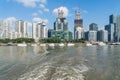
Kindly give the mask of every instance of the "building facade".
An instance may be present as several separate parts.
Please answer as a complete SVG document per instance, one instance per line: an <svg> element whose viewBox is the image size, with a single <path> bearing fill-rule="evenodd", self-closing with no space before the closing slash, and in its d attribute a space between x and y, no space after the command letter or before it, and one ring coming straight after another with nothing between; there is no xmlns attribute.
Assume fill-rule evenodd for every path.
<svg viewBox="0 0 120 80"><path fill-rule="evenodd" d="M28 38L28 23L24 21L20 20L18 20L17 22L16 20L15 28L15 32L19 33L18 34L18 36L16 37L21 38Z"/></svg>
<svg viewBox="0 0 120 80"><path fill-rule="evenodd" d="M108 41L110 42L114 42L116 40L114 39L115 33L115 24L111 23L111 24L105 26L105 30L109 31L108 32Z"/></svg>
<svg viewBox="0 0 120 80"><path fill-rule="evenodd" d="M91 23L89 26L89 30L99 31L98 30L98 25L95 23Z"/></svg>
<svg viewBox="0 0 120 80"><path fill-rule="evenodd" d="M97 31L90 30L90 31L85 32L85 39L89 41L97 41Z"/></svg>
<svg viewBox="0 0 120 80"><path fill-rule="evenodd" d="M108 31L104 30L99 30L97 33L97 37L98 41L107 42L108 42Z"/></svg>
<svg viewBox="0 0 120 80"><path fill-rule="evenodd" d="M33 23L32 28L32 38L37 39L43 39L48 38L48 28L47 28L45 23L43 22L39 23Z"/></svg>
<svg viewBox="0 0 120 80"><path fill-rule="evenodd" d="M49 29L48 32L48 37L51 38L56 38L64 40L68 40L66 41L71 40L72 40L72 31L71 33L68 29L68 23L65 17L64 16L64 12L62 10L58 10L58 17L57 17L55 22L54 23L54 29Z"/></svg>
<svg viewBox="0 0 120 80"><path fill-rule="evenodd" d="M10 38L11 37L12 27L12 21L10 20L3 20L5 21L0 21L0 38L6 39L4 38Z"/></svg>
<svg viewBox="0 0 120 80"><path fill-rule="evenodd" d="M114 36L115 42L120 42L120 15L110 15L109 19L109 23L112 24L114 24L114 31L115 35Z"/></svg>
<svg viewBox="0 0 120 80"><path fill-rule="evenodd" d="M80 19L80 12L78 11L76 11L76 16L74 22L74 39L83 39L84 37L84 32L83 25L83 21L84 20Z"/></svg>

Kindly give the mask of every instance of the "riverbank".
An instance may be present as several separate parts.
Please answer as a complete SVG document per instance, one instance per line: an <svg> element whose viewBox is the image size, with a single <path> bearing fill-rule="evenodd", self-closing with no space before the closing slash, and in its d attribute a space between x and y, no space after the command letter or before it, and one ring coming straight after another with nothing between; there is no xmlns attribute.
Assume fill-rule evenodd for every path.
<svg viewBox="0 0 120 80"><path fill-rule="evenodd" d="M77 44L73 43L0 43L0 46L75 46Z"/></svg>
<svg viewBox="0 0 120 80"><path fill-rule="evenodd" d="M58 46L62 47L67 46L78 46L82 44L83 45L89 46L98 45L102 46L109 45L120 45L120 43L116 42L118 43L111 43L97 42L91 42L87 41L84 43L0 43L0 46Z"/></svg>

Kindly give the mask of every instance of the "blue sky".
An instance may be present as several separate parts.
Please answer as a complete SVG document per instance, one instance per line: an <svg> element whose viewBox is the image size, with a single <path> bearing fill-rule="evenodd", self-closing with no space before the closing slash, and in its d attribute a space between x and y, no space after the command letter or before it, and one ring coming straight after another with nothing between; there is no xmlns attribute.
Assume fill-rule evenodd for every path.
<svg viewBox="0 0 120 80"><path fill-rule="evenodd" d="M97 23L100 29L104 27L104 25L108 24L109 20L109 15L114 14L120 14L120 0L0 0L0 19L3 20L8 18L12 19L10 18L18 19L31 22L31 23L36 21L43 20L48 23L47 24L48 28L53 28L53 23L56 19L57 16L56 15L54 11L56 9L60 7L65 8L64 11L65 9L66 16L69 23L69 29L72 30L73 30L74 25L74 21L75 15L74 8L79 7L80 9L81 14L81 18L82 18L84 22L84 26L85 30L88 30L89 26L89 24L93 22ZM67 8L67 12L66 10Z"/></svg>

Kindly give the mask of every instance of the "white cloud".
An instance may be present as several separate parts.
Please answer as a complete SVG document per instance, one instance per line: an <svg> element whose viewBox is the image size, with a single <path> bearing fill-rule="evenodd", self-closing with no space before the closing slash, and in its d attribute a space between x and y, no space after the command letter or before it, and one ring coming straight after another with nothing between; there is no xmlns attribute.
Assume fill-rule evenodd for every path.
<svg viewBox="0 0 120 80"><path fill-rule="evenodd" d="M82 12L87 14L89 12L86 10L82 10L84 11Z"/></svg>
<svg viewBox="0 0 120 80"><path fill-rule="evenodd" d="M37 0L42 3L46 3L48 1L46 0Z"/></svg>
<svg viewBox="0 0 120 80"><path fill-rule="evenodd" d="M44 10L45 12L49 12L49 9L45 8Z"/></svg>
<svg viewBox="0 0 120 80"><path fill-rule="evenodd" d="M33 22L38 23L38 22L42 22L42 19L40 18L35 17L34 19L33 17Z"/></svg>
<svg viewBox="0 0 120 80"><path fill-rule="evenodd" d="M38 11L32 14L32 16L36 17L37 16L40 14L42 14L44 13L40 10L38 10Z"/></svg>
<svg viewBox="0 0 120 80"><path fill-rule="evenodd" d="M31 27L32 25L32 23L30 22L26 22L28 23L28 27Z"/></svg>
<svg viewBox="0 0 120 80"><path fill-rule="evenodd" d="M38 13L34 13L31 15L36 16L38 15Z"/></svg>
<svg viewBox="0 0 120 80"><path fill-rule="evenodd" d="M43 23L44 21L47 25L48 22L48 19L43 19Z"/></svg>
<svg viewBox="0 0 120 80"><path fill-rule="evenodd" d="M67 17L69 15L69 11L67 7L62 6L58 8L55 8L53 11L54 14L58 15L58 10L63 11L64 12L64 16Z"/></svg>
<svg viewBox="0 0 120 80"><path fill-rule="evenodd" d="M33 22L37 23L41 22L39 23L44 22L47 24L48 23L48 19L43 19L36 17L34 19L33 17Z"/></svg>
<svg viewBox="0 0 120 80"><path fill-rule="evenodd" d="M45 5L44 4L40 4L39 7L40 8L44 10L42 11L49 12L49 9L45 7Z"/></svg>
<svg viewBox="0 0 120 80"><path fill-rule="evenodd" d="M38 10L39 15L40 14L42 14L44 13L40 10Z"/></svg>
<svg viewBox="0 0 120 80"><path fill-rule="evenodd" d="M82 14L87 14L88 12L88 11L84 9L80 9L79 7L74 7L73 10L78 11Z"/></svg>
<svg viewBox="0 0 120 80"><path fill-rule="evenodd" d="M46 0L15 0L18 2L23 4L24 6L29 7L36 7L37 5L37 3L46 3L48 1Z"/></svg>
<svg viewBox="0 0 120 80"><path fill-rule="evenodd" d="M4 20L6 21L10 21L14 22L18 20L14 17L9 17Z"/></svg>
<svg viewBox="0 0 120 80"><path fill-rule="evenodd" d="M41 4L38 6L43 9L45 8L45 5Z"/></svg>

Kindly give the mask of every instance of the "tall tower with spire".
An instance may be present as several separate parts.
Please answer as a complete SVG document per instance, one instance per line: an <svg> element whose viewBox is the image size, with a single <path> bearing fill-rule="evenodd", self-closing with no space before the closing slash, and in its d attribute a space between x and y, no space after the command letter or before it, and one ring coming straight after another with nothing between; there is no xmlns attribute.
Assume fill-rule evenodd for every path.
<svg viewBox="0 0 120 80"><path fill-rule="evenodd" d="M76 20L80 20L80 12L76 10L75 12L76 16L75 15L76 19Z"/></svg>
<svg viewBox="0 0 120 80"><path fill-rule="evenodd" d="M68 23L65 17L64 18L64 14L63 10L58 9L58 17L57 17L55 22L54 23L54 30L59 31L67 31L68 29Z"/></svg>
<svg viewBox="0 0 120 80"><path fill-rule="evenodd" d="M60 18L60 19L64 17L64 15L63 17L64 13L63 10L58 9L58 18Z"/></svg>
<svg viewBox="0 0 120 80"><path fill-rule="evenodd" d="M68 40L66 41L72 40L72 33L73 32L69 31L68 27L68 23L66 17L65 19L63 10L58 9L58 16L55 21L54 24L54 29L52 30L53 29L49 30L48 31L48 37L51 38L55 38L63 40Z"/></svg>
<svg viewBox="0 0 120 80"><path fill-rule="evenodd" d="M83 25L83 21L80 17L80 10L78 9L75 10L75 14L74 27L74 39L83 39L84 37L84 32Z"/></svg>

